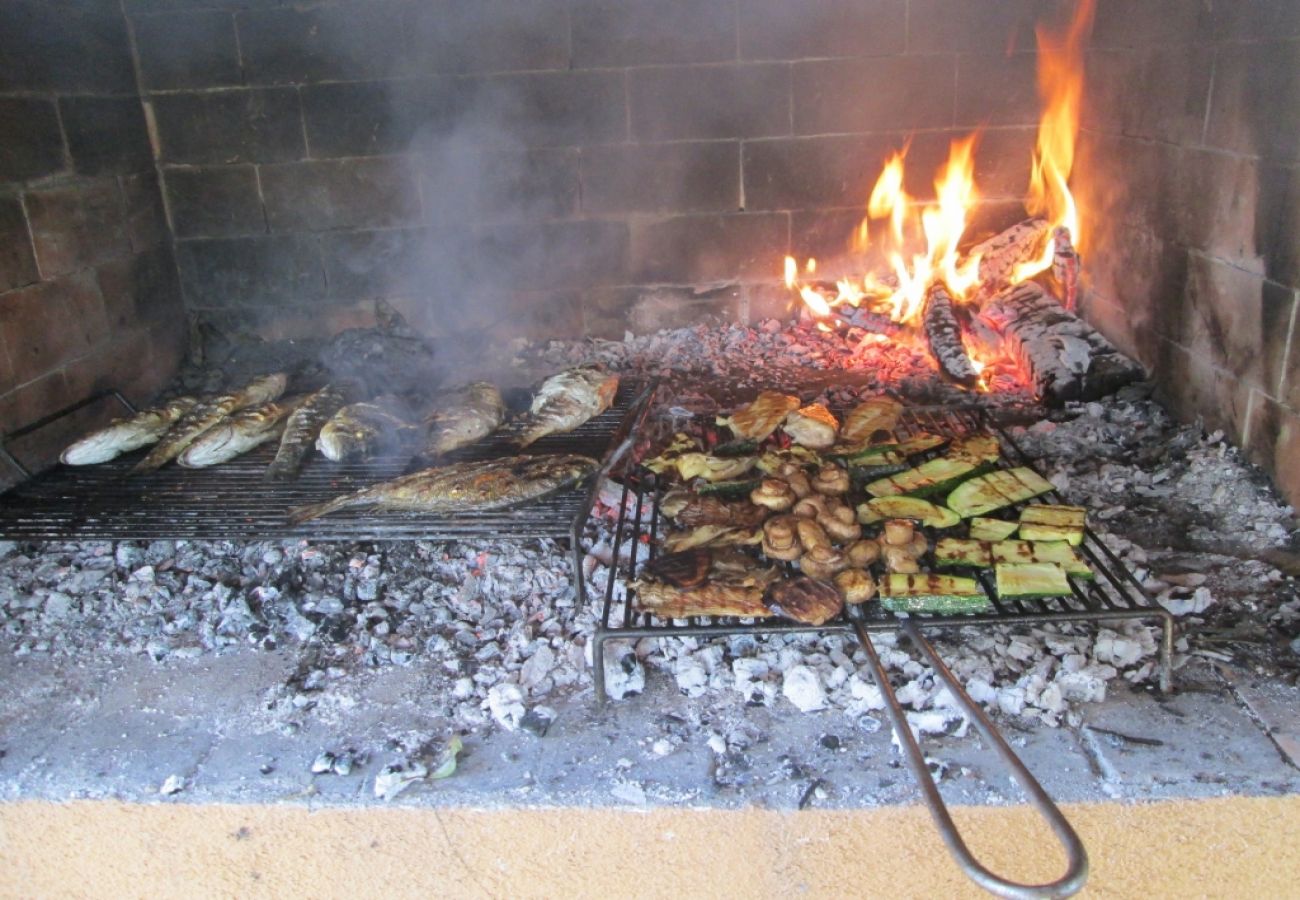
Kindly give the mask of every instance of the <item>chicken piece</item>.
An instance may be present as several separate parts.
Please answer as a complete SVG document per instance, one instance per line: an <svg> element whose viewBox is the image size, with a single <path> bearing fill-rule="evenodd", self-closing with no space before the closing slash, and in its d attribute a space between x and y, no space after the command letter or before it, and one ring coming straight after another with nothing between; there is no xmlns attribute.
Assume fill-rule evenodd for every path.
<svg viewBox="0 0 1300 900"><path fill-rule="evenodd" d="M831 447L835 442L840 423L826 406L819 404L811 404L788 413L782 427L795 443L813 449L823 449Z"/></svg>
<svg viewBox="0 0 1300 900"><path fill-rule="evenodd" d="M799 402L797 397L773 391L762 391L751 403L737 410L730 417L718 417L717 424L728 426L736 437L756 441L763 441L773 433L791 411L798 408Z"/></svg>

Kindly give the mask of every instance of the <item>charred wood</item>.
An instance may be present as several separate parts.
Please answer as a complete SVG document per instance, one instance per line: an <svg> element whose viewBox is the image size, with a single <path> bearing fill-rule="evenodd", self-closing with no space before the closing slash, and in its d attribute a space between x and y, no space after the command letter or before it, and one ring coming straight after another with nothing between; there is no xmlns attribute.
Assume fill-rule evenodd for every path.
<svg viewBox="0 0 1300 900"><path fill-rule="evenodd" d="M1015 268L1022 263L1031 261L1041 249L1048 233L1048 223L1043 219L1031 218L1017 224L971 248L967 258L979 257L980 293L991 295L1006 287Z"/></svg>
<svg viewBox="0 0 1300 900"><path fill-rule="evenodd" d="M1025 282L1003 291L981 309L980 318L1001 333L1008 352L1028 376L1032 386L1042 401L1057 405L1066 401L1096 399L1145 376L1141 366L1118 351L1105 337L1071 312L1036 282Z"/></svg>
<svg viewBox="0 0 1300 900"><path fill-rule="evenodd" d="M1076 308L1080 273L1081 261L1074 247L1069 229L1064 226L1059 226L1053 230L1053 254L1052 271L1057 283L1061 300L1067 310L1073 312Z"/></svg>
<svg viewBox="0 0 1300 900"><path fill-rule="evenodd" d="M936 282L929 289L923 317L924 328L931 352L943 373L954 381L968 387L974 387L978 382L978 375L963 345L961 328L956 315L952 299L945 285Z"/></svg>

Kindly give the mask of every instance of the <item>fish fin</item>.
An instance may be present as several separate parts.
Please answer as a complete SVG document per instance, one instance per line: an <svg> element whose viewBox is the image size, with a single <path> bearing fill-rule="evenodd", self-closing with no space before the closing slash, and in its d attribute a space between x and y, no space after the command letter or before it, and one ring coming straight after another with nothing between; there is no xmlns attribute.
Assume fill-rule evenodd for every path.
<svg viewBox="0 0 1300 900"><path fill-rule="evenodd" d="M291 508L288 513L288 520L290 524L299 524L328 514L347 507L350 497L342 497L320 503L300 506Z"/></svg>

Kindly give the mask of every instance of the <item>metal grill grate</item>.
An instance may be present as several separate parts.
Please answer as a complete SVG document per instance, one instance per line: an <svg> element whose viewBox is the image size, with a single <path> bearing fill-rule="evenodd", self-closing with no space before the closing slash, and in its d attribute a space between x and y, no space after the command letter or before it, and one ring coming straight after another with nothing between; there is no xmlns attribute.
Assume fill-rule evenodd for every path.
<svg viewBox="0 0 1300 900"><path fill-rule="evenodd" d="M1160 619L1164 629L1161 651L1163 686L1168 689L1172 648L1172 617L1147 597L1135 577L1090 528L1079 550L1097 575L1093 580L1070 578L1071 595L1059 598L1024 600L998 597L991 572L982 571L978 577L993 603L993 611L980 614L898 616L873 603L851 608L820 626L773 619L754 620L720 617L665 620L636 610L633 582L643 565L656 556L661 523L658 504L662 486L651 472L639 468L624 476L623 501L615 532L613 555L616 564L602 597L594 647L595 674L598 697L604 698L603 644L608 640L663 636L723 636L744 633L810 633L852 629L856 623L873 632L895 631L906 618L923 627L961 626L1072 621L1101 621L1132 618ZM1005 463L1013 466L1030 465L1029 460L1003 429L978 408L925 407L908 409L898 430L902 438L924 431L952 437L986 429L998 435ZM1054 491L1033 501L1061 503L1063 499ZM579 571L580 599L586 600L586 587ZM937 531L924 528L933 545ZM1008 508L1017 511L1023 503Z"/></svg>
<svg viewBox="0 0 1300 900"><path fill-rule="evenodd" d="M144 451L99 466L77 467L58 466L21 484L0 497L0 537L11 540L86 539L276 539L355 540L460 539L492 537L571 539L590 511L593 491L586 484L517 509L446 516L349 510L297 525L287 524L286 513L291 507L319 502L405 473L410 457L376 459L363 464L334 464L315 455L304 464L299 480L288 483L265 482L263 475L276 450L273 442L222 465L196 471L171 465L151 474L132 476L127 472ZM543 438L524 451L530 454L580 453L600 460L612 455L646 407L650 392L624 380L611 409L568 434ZM448 461L488 459L515 454L518 425L508 422L498 433L480 443L448 455Z"/></svg>

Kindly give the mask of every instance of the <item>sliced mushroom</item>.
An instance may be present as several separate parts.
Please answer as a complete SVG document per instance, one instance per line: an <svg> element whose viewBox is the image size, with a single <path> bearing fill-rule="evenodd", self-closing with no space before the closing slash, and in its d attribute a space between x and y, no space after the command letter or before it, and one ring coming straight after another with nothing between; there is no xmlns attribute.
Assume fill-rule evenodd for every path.
<svg viewBox="0 0 1300 900"><path fill-rule="evenodd" d="M891 519L884 523L884 532L883 541L886 546L900 547L908 545L912 539L915 531L913 522L903 519Z"/></svg>
<svg viewBox="0 0 1300 900"><path fill-rule="evenodd" d="M864 569L881 558L881 546L878 540L872 539L857 540L847 548L846 554L851 566Z"/></svg>
<svg viewBox="0 0 1300 900"><path fill-rule="evenodd" d="M907 546L887 546L883 550L883 558L887 572L902 574L914 574L919 572L919 565Z"/></svg>
<svg viewBox="0 0 1300 900"><path fill-rule="evenodd" d="M816 547L830 547L831 542L827 534L820 524L812 519L798 518L796 524L799 540L805 551L809 551Z"/></svg>
<svg viewBox="0 0 1300 900"><path fill-rule="evenodd" d="M847 559L842 551L829 545L818 545L806 551L800 558L800 568L803 573L813 578L827 580L847 567L848 563Z"/></svg>
<svg viewBox="0 0 1300 900"><path fill-rule="evenodd" d="M869 600L876 594L876 584L870 573L861 568L851 568L845 569L834 576L833 580L847 604L860 604Z"/></svg>
<svg viewBox="0 0 1300 900"><path fill-rule="evenodd" d="M783 512L790 509L794 504L797 498L787 482L778 478L764 478L756 488L750 493L750 501L756 505L762 506L777 512Z"/></svg>
<svg viewBox="0 0 1300 900"><path fill-rule="evenodd" d="M811 481L812 488L821 494L837 496L847 493L850 487L850 479L847 470L837 465L829 463L822 466Z"/></svg>
<svg viewBox="0 0 1300 900"><path fill-rule="evenodd" d="M802 546L798 538L797 521L793 516L784 515L771 518L763 526L764 535L762 545L763 552L771 558L788 561L797 559L802 552Z"/></svg>

